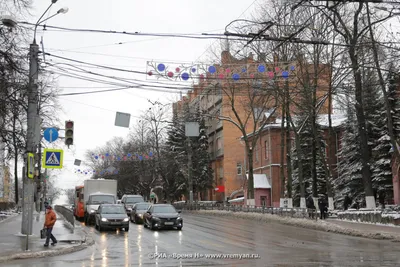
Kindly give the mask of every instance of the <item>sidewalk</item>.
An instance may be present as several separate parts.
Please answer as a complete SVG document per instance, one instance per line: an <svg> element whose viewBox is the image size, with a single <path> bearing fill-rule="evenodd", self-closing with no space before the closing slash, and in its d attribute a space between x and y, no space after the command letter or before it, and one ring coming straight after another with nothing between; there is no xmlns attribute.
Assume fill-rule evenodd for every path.
<svg viewBox="0 0 400 267"><path fill-rule="evenodd" d="M377 235L388 235L399 238L400 240L400 226L384 225L378 224L374 224L355 222L337 219L330 219L328 218L327 220L323 220L331 224L333 224L347 229L358 230L356 231L366 232Z"/></svg>
<svg viewBox="0 0 400 267"><path fill-rule="evenodd" d="M26 236L21 234L21 230L22 214L19 214L3 222L0 222L0 262L13 259L24 258L48 256L58 255L77 251L83 249L89 245L91 245L91 240L87 240L87 235L80 226L76 226L74 230L68 228L66 223L61 215L57 213L57 220L53 230L53 234L56 238L58 242L55 246L43 247L45 240L40 238L40 231L43 227L45 218L44 212L34 212L33 221L32 234L28 239L28 252L26 249Z"/></svg>

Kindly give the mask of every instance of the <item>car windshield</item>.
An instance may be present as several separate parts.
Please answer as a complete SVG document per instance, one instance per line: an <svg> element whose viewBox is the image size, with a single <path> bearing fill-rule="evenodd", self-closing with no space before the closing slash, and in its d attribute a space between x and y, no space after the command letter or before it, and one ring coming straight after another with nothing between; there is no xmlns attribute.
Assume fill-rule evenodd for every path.
<svg viewBox="0 0 400 267"><path fill-rule="evenodd" d="M156 213L176 213L176 211L174 207L172 206L154 206L154 208L153 212Z"/></svg>
<svg viewBox="0 0 400 267"><path fill-rule="evenodd" d="M136 210L147 210L149 208L150 204L136 204Z"/></svg>
<svg viewBox="0 0 400 267"><path fill-rule="evenodd" d="M125 203L130 204L138 203L140 202L144 202L144 199L141 197L128 197L125 202Z"/></svg>
<svg viewBox="0 0 400 267"><path fill-rule="evenodd" d="M125 214L125 209L121 206L103 206L101 210L101 213L104 214Z"/></svg>
<svg viewBox="0 0 400 267"><path fill-rule="evenodd" d="M90 197L90 203L95 204L115 204L115 198L114 196L104 195L95 195Z"/></svg>

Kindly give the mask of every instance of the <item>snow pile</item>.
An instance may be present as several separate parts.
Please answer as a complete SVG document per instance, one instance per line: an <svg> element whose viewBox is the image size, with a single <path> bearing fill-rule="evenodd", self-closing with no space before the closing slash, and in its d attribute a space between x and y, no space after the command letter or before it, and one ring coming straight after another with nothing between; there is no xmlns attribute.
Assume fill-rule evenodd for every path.
<svg viewBox="0 0 400 267"><path fill-rule="evenodd" d="M242 212L236 212L216 210L199 210L195 211L189 211L192 213L202 214L206 215L223 216L227 216L246 219L257 220L264 222L272 222L299 227L322 231L342 234L360 237L383 240L392 240L400 243L400 236L392 233L374 232L366 232L348 228L342 227L338 225L321 220L312 220L297 218L286 217L282 217L270 214L265 214Z"/></svg>
<svg viewBox="0 0 400 267"><path fill-rule="evenodd" d="M2 221L11 217L18 215L18 214L14 209L10 209L5 211L0 211L0 221Z"/></svg>
<svg viewBox="0 0 400 267"><path fill-rule="evenodd" d="M396 211L392 211L372 210L362 209L358 210L350 209L351 210L343 211L338 213L338 218L340 219L353 221L362 222L385 224L389 224L400 225L400 212Z"/></svg>

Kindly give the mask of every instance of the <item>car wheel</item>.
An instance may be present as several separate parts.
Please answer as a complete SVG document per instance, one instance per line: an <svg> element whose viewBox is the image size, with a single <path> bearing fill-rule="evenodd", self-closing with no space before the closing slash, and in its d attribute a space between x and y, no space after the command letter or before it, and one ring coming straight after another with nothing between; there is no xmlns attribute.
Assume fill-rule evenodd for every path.
<svg viewBox="0 0 400 267"><path fill-rule="evenodd" d="M126 227L125 230L127 233L129 231L129 227Z"/></svg>
<svg viewBox="0 0 400 267"><path fill-rule="evenodd" d="M177 227L177 230L180 230L178 231L182 230L182 227Z"/></svg>
<svg viewBox="0 0 400 267"><path fill-rule="evenodd" d="M149 229L153 231L154 229L153 223L151 220L149 224Z"/></svg>

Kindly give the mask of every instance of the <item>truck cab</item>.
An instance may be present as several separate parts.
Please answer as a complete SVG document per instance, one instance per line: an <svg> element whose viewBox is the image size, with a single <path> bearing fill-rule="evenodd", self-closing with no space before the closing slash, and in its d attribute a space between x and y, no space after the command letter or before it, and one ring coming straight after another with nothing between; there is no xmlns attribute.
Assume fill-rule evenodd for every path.
<svg viewBox="0 0 400 267"><path fill-rule="evenodd" d="M94 193L90 194L86 203L85 204L85 222L88 226L91 222L94 222L96 212L99 207L100 204L116 204L117 202L116 196L112 194L108 194L99 192L98 193Z"/></svg>

